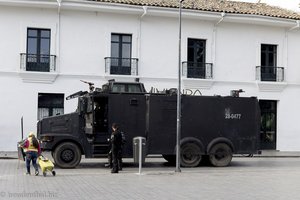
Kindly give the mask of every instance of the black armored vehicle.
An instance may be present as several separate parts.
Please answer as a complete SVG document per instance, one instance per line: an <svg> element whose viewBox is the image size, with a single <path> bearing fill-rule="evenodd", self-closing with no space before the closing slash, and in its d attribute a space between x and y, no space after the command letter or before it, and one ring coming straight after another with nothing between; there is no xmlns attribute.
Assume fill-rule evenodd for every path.
<svg viewBox="0 0 300 200"><path fill-rule="evenodd" d="M175 92L155 93L147 93L142 83L136 82L120 82L110 81L100 89L94 88L90 82L90 92L84 92L80 91L66 98L78 98L78 109L73 113L45 118L38 122L38 137L42 142L43 151L51 151L56 165L63 168L74 168L80 163L82 154L87 158L106 157L110 149L108 140L111 134L111 124L117 122L126 135L127 142L123 150L123 157L133 157L132 139L137 136L146 137L145 154L160 154L169 162L175 162L176 144L176 130L177 98ZM181 150L180 159L182 167L194 167L198 166L203 157L208 157L213 166L227 166L231 161L233 154L258 154L260 126L260 112L258 100L254 97L220 96L202 96L182 95L181 128Z"/></svg>

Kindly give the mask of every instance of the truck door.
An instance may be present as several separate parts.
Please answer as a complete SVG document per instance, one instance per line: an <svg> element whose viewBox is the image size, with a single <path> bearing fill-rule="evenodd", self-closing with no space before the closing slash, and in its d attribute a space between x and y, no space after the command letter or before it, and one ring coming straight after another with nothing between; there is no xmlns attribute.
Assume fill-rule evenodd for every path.
<svg viewBox="0 0 300 200"><path fill-rule="evenodd" d="M108 100L107 96L96 96L98 97L94 97L94 104L93 123L94 139L94 143L99 145L101 144L109 146L109 144L108 140L110 137L109 129L108 124Z"/></svg>
<svg viewBox="0 0 300 200"><path fill-rule="evenodd" d="M141 94L110 94L108 101L108 115L109 127L108 129L111 134L111 127L112 123L119 123L121 131L125 132L126 138L126 143L123 150L123 156L132 156L132 138L138 136L147 137L145 130L146 108L146 96Z"/></svg>

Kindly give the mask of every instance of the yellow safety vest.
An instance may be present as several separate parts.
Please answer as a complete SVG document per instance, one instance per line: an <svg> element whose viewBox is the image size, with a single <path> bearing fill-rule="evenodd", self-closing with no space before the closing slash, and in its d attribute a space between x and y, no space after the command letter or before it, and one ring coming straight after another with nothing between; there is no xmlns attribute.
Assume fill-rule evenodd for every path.
<svg viewBox="0 0 300 200"><path fill-rule="evenodd" d="M28 138L29 144L29 145L27 149L26 148L26 152L31 151L33 151L38 152L38 148L34 147L32 140L32 137L30 137Z"/></svg>

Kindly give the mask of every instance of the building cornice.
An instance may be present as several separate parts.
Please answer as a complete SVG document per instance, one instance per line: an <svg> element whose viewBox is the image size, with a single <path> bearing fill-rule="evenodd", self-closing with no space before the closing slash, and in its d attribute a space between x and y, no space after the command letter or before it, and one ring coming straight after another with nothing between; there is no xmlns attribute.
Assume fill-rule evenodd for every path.
<svg viewBox="0 0 300 200"><path fill-rule="evenodd" d="M26 7L43 8L57 8L58 4L56 0L43 0L45 1L39 0L0 0L0 5L7 6L22 7Z"/></svg>

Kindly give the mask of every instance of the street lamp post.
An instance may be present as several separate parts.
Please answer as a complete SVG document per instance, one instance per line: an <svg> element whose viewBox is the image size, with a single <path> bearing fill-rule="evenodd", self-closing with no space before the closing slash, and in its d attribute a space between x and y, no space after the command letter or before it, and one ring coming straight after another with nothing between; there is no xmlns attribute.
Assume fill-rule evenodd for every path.
<svg viewBox="0 0 300 200"><path fill-rule="evenodd" d="M178 79L177 98L177 122L176 141L176 167L175 172L181 172L180 165L180 147L181 129L181 18L182 6L182 2L185 0L179 0L179 40L178 59Z"/></svg>

